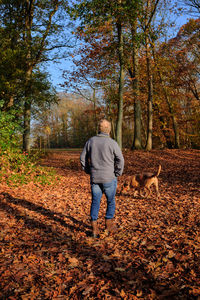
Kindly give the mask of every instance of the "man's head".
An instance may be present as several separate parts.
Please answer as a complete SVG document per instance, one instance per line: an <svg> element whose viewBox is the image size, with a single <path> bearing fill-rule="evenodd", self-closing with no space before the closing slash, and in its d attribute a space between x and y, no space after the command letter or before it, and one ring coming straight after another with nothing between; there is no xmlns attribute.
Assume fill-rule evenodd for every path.
<svg viewBox="0 0 200 300"><path fill-rule="evenodd" d="M111 124L108 120L104 119L102 119L101 121L100 119L99 126L99 132L106 133L106 134L110 134L111 128Z"/></svg>

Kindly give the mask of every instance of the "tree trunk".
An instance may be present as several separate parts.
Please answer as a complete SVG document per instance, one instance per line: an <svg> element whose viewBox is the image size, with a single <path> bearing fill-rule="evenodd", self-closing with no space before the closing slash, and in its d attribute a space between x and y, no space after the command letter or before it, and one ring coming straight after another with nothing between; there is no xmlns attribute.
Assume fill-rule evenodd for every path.
<svg viewBox="0 0 200 300"><path fill-rule="evenodd" d="M174 112L173 105L170 100L166 89L163 83L162 76L160 72L159 72L161 83L165 98L166 102L168 106L172 121L173 128L174 132L174 147L177 149L181 148L180 147L179 130L179 128L177 120Z"/></svg>
<svg viewBox="0 0 200 300"><path fill-rule="evenodd" d="M134 108L134 139L132 149L135 149L140 150L142 148L141 143L141 105L140 101L135 101Z"/></svg>
<svg viewBox="0 0 200 300"><path fill-rule="evenodd" d="M33 68L33 65L31 61L31 47L32 39L31 32L33 17L33 10L34 10L32 1L27 0L25 4L26 13L24 37L27 52L26 55L26 60L25 81L25 93L24 114L24 123L23 144L23 150L27 152L31 151L30 150L30 133L31 111L31 80Z"/></svg>
<svg viewBox="0 0 200 300"><path fill-rule="evenodd" d="M180 139L179 132L179 128L178 124L177 119L173 111L173 107L172 109L172 119L174 132L175 138L175 148L178 149L180 148Z"/></svg>
<svg viewBox="0 0 200 300"><path fill-rule="evenodd" d="M26 57L25 84L25 93L24 116L24 123L23 146L23 150L30 152L30 133L31 111L31 104L32 100L31 89L32 89L31 84L32 74L34 66L38 64L42 55L44 51L45 42L51 29L52 19L54 15L58 8L58 4L59 4L58 0L53 1L53 9L49 11L48 21L40 42L40 46L36 56L35 54L33 59L32 55L34 47L33 43L32 34L34 14L34 10L38 8L35 4L35 1L29 0L24 0L25 20L25 26L23 36L25 47L26 52L27 50ZM34 36L34 30L33 33Z"/></svg>
<svg viewBox="0 0 200 300"><path fill-rule="evenodd" d="M159 118L161 125L160 127L162 131L163 135L165 138L166 145L168 149L172 149L173 147L173 146L170 135L169 131L166 127L165 123L166 123L164 118L165 117L161 116Z"/></svg>
<svg viewBox="0 0 200 300"><path fill-rule="evenodd" d="M180 148L180 144L179 129L178 123L174 112L173 105L171 102L171 101L167 92L167 90L164 84L164 83L160 69L155 55L154 49L153 48L153 53L155 65L156 65L158 74L165 99L166 102L168 106L172 121L174 133L174 147L178 149Z"/></svg>
<svg viewBox="0 0 200 300"><path fill-rule="evenodd" d="M26 100L26 101L24 105L24 124L23 141L23 150L27 152L31 151L30 150L30 127L31 111L31 102Z"/></svg>
<svg viewBox="0 0 200 300"><path fill-rule="evenodd" d="M111 131L113 135L113 137L116 141L116 134L115 125L113 119L111 121Z"/></svg>
<svg viewBox="0 0 200 300"><path fill-rule="evenodd" d="M152 142L153 124L153 83L151 65L150 51L149 44L149 39L147 35L149 33L146 33L146 40L145 38L146 46L146 57L147 69L148 87L148 94L147 113L148 114L147 117L148 122L147 125L147 133L146 150L148 151L152 150Z"/></svg>
<svg viewBox="0 0 200 300"><path fill-rule="evenodd" d="M117 23L118 38L118 42L119 46L118 45L119 57L120 70L119 79L119 93L118 108L118 112L116 128L116 139L121 149L122 147L122 131L123 113L123 97L124 79L124 73L125 75L124 66L124 44L123 40L122 25L120 21L119 23Z"/></svg>
<svg viewBox="0 0 200 300"><path fill-rule="evenodd" d="M96 90L97 89L93 88L93 101L94 113L94 117L95 131L97 135L98 133L98 123L97 119L96 104Z"/></svg>
<svg viewBox="0 0 200 300"><path fill-rule="evenodd" d="M130 68L129 72L130 76L132 79L133 84L134 102L134 136L133 143L131 148L132 150L136 149L138 150L142 148L141 135L141 105L139 97L140 93L139 86L139 77L138 52L137 41L136 37L137 23L137 19L136 19L133 24L131 32L132 32L132 61L133 65L132 70Z"/></svg>
<svg viewBox="0 0 200 300"><path fill-rule="evenodd" d="M31 81L32 71L32 67L30 67L26 73L25 88L25 94L24 113L24 123L23 142L23 150L27 152L31 151L30 150L30 132L31 114L31 105L32 101L31 96Z"/></svg>
<svg viewBox="0 0 200 300"><path fill-rule="evenodd" d="M32 70L32 66L28 66L27 67L27 69L25 77L25 94L24 113L24 123L23 142L23 150L27 152L31 151L30 150L30 132L31 114L31 106L32 102L31 95L31 82ZM28 51L27 58L27 62L30 58L30 54ZM27 63L27 65L28 65L28 61Z"/></svg>

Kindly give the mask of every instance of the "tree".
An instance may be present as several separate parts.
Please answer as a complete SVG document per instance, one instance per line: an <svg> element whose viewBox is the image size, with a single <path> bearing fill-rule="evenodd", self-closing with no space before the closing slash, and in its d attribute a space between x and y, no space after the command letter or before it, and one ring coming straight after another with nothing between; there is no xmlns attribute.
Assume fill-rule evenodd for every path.
<svg viewBox="0 0 200 300"><path fill-rule="evenodd" d="M140 96L139 75L139 50L137 30L138 18L135 18L135 19L131 21L131 38L132 66L128 67L129 72L132 83L134 96L134 134L133 143L131 148L134 149L141 149L142 147L141 132L141 107Z"/></svg>
<svg viewBox="0 0 200 300"><path fill-rule="evenodd" d="M154 52L155 69L154 78L157 96L161 99L156 104L156 108L160 115L161 126L162 132L165 137L168 147L173 148L171 147L179 148L180 146L185 144L190 145L190 140L194 146L199 135L198 135L195 124L199 120L197 116L199 109L199 56L199 21L191 20L182 27L175 38L171 39L166 43L162 43L158 49ZM193 126L191 123L192 120Z"/></svg>
<svg viewBox="0 0 200 300"><path fill-rule="evenodd" d="M94 87L97 81L102 88L104 98L110 115L115 121L114 113L118 118L120 109L119 105L120 101L119 93L120 89L118 89L118 98L111 85L115 85L116 81L116 73L120 74L120 66L123 66L123 75L125 84L123 84L123 102L122 109L123 129L128 128L133 105L134 105L134 127L130 126L130 128L134 128L134 136L133 149L140 149L146 142L146 149L151 150L153 145L152 138L157 135L153 121L153 110L155 113L156 125L160 121L161 134L165 135L169 147L179 147L180 143L179 121L179 115L177 115L177 110L179 106L179 96L175 99L173 95L173 87L179 95L178 87L173 85L170 79L170 74L172 66L169 60L169 68L167 71L167 63L168 59L163 55L159 55L159 43L156 44L166 28L165 16L157 15L158 11L166 1L152 0L145 1L130 2L126 1L117 2L113 9L113 3L107 8L107 1L101 2L102 6L98 1L87 1L75 7L74 11L83 21L77 30L79 36L83 38L83 44L79 53L80 59L73 77L79 77L76 83L80 92L79 78L88 80L89 85ZM118 33L121 28L123 34L122 39L123 49L122 53L123 63L120 63L119 54L119 37ZM190 88L193 88L193 92L198 96L198 90L193 81L193 86L190 80ZM122 22L118 24L118 28L116 22L121 15L123 15ZM157 61L153 59L153 52L155 52ZM164 101L160 106L158 97ZM106 88L105 82L110 84L110 87ZM166 68L164 71L161 65L165 66L166 61ZM139 141L138 145L134 144L137 139ZM126 130L126 134L130 134L130 130ZM177 60L173 67L177 66ZM130 76L127 76L127 69ZM119 108L116 110L116 103ZM121 4L121 10L119 10Z"/></svg>
<svg viewBox="0 0 200 300"><path fill-rule="evenodd" d="M82 97L93 104L94 123L97 125L97 120L103 117L106 117L110 119L112 123L112 136L116 139L115 131L115 127L118 103L118 97L117 92L119 83L118 74L119 71L118 66L118 62L116 50L116 38L113 33L113 28L109 21L103 25L94 30L87 27L87 31L79 27L76 32L76 36L80 40L80 44L78 44L78 49L72 53L74 67L64 71L63 76L65 80L63 87L66 87L66 92L70 89L71 92Z"/></svg>
<svg viewBox="0 0 200 300"><path fill-rule="evenodd" d="M85 143L88 138L95 134L95 129L93 119L93 110L91 104L84 100L79 97L72 94L64 94L66 93L58 95L59 100L56 104L52 104L48 107L43 107L35 116L35 120L33 129L34 143L36 147L40 148L44 147L55 148L83 147Z"/></svg>
<svg viewBox="0 0 200 300"><path fill-rule="evenodd" d="M41 63L49 59L48 54L55 48L63 46L62 42L57 40L56 36L62 29L60 16L62 17L64 13L64 9L61 14L60 8L66 8L66 2L57 0L53 1L39 1L25 0L21 1L15 0L3 0L0 5L2 29L2 31L7 33L7 43L13 51L12 54L19 57L20 64L16 63L20 71L20 76L15 73L13 75L14 80L13 87L9 88L7 100L4 103L4 110L13 105L16 96L14 92L16 85L16 81L20 86L23 93L23 101L24 105L23 109L24 121L23 147L26 151L30 151L30 131L31 109L34 97L33 92L33 82L32 78L34 72Z"/></svg>
<svg viewBox="0 0 200 300"><path fill-rule="evenodd" d="M88 64L87 62L87 67L82 60L82 55L80 60L76 60L74 59L73 61L76 66L76 70L73 70L69 71L65 70L63 73L63 77L65 78L65 82L63 86L64 86L67 92L68 88L73 94L78 96L86 100L92 104L93 108L93 114L94 126L96 129L96 133L98 133L98 118L97 114L99 111L99 105L101 101L100 100L98 96L98 91L103 89L100 87L102 86L98 83L97 79L93 78L92 77L93 72L89 71L88 68Z"/></svg>
<svg viewBox="0 0 200 300"><path fill-rule="evenodd" d="M96 0L91 1L83 1L78 5L74 5L74 15L80 19L81 24L81 28L85 28L85 33L92 29L92 30L97 32L99 27L105 25L107 21L110 25L113 35L116 35L117 39L115 39L115 50L118 56L119 74L118 102L117 124L116 127L116 139L121 148L122 146L122 132L123 110L123 102L124 84L125 68L124 45L124 31L126 22L131 11L135 10L135 1L126 1L122 0L114 1L108 1L106 0L102 1Z"/></svg>
<svg viewBox="0 0 200 300"><path fill-rule="evenodd" d="M151 22L153 18L156 11L157 5L158 7L159 0L154 1L148 0L146 2L145 20L143 21L145 22L144 27L145 42L146 58L147 71L148 85L148 95L147 108L148 106L147 113L147 121L148 119L147 126L147 136L146 147L145 147L148 151L152 150L152 141L153 121L153 81L152 68L151 57L150 42L151 26Z"/></svg>
<svg viewBox="0 0 200 300"><path fill-rule="evenodd" d="M187 5L190 9L189 8L189 13L193 15L200 14L200 0L185 0L183 1L185 5Z"/></svg>

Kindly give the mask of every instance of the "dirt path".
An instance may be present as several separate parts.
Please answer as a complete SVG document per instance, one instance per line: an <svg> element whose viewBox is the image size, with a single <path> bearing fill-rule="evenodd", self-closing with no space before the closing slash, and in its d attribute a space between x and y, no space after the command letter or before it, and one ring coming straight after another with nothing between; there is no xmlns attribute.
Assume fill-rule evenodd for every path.
<svg viewBox="0 0 200 300"><path fill-rule="evenodd" d="M101 235L99 240L94 241L89 236L90 231L89 210L91 201L89 179L80 169L79 158L80 152L69 151L52 153L41 164L54 167L59 177L54 185L43 186L31 184L13 188L0 184L0 224L1 228L0 245L0 298L5 299L198 299L200 295L200 271L199 267L200 241L200 151L194 150L155 150L149 153L141 151L129 152L124 153L125 159L125 169L124 174L119 181L119 186L127 176L144 169L150 171L155 171L159 163L163 166L159 179L161 200L136 198L130 193L123 195L117 195L116 224L119 228L118 234L109 238L104 231L104 217L106 206L105 196L103 197L99 217L99 224Z"/></svg>

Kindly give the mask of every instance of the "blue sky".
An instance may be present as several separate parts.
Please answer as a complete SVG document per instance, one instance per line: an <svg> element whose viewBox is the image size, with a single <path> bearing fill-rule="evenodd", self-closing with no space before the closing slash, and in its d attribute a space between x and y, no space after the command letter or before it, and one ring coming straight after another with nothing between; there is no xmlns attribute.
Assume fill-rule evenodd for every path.
<svg viewBox="0 0 200 300"><path fill-rule="evenodd" d="M59 63L49 62L45 67L45 69L48 73L49 71L50 79L50 80L58 92L63 91L65 90L59 85L64 83L64 80L62 75L63 71L64 70L72 68L73 64L70 57L69 58L61 59ZM177 17L174 16L176 24L176 27L173 32L173 35L174 37L177 33L180 27L187 22L190 17L190 16L185 14L181 14Z"/></svg>
<svg viewBox="0 0 200 300"><path fill-rule="evenodd" d="M46 71L48 71L50 75L50 80L58 92L60 91L64 91L64 89L59 85L64 83L64 80L62 74L64 69L69 68L73 65L72 64L69 59L62 59L61 58L60 63L52 63L54 62L49 63L49 66L47 66Z"/></svg>

